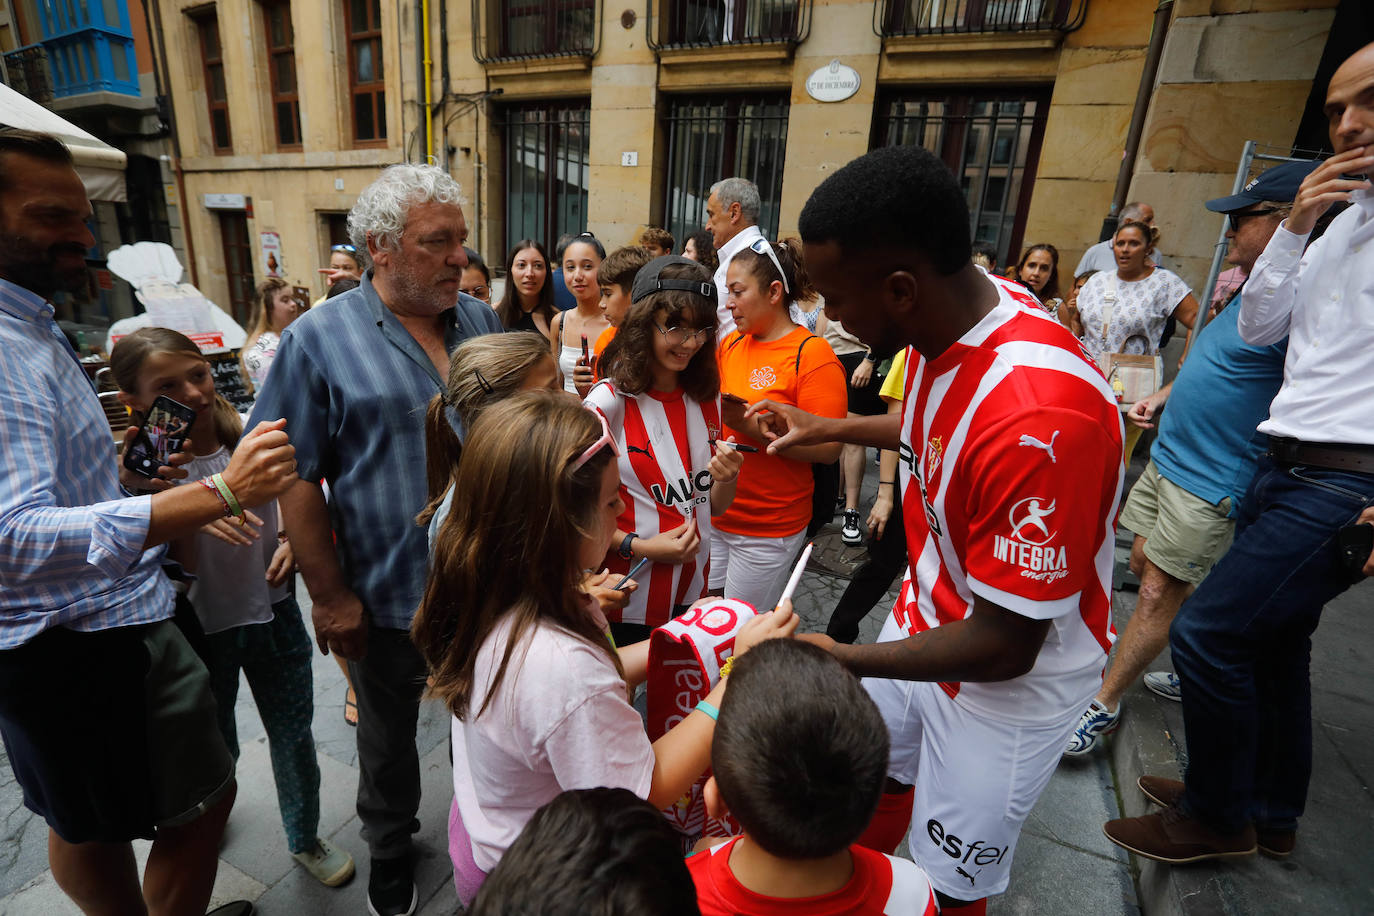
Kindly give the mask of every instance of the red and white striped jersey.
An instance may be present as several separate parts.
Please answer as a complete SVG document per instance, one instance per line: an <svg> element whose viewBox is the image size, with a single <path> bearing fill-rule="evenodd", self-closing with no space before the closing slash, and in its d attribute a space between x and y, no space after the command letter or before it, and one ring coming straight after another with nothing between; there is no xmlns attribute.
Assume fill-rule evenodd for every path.
<svg viewBox="0 0 1374 916"><path fill-rule="evenodd" d="M1114 638L1110 609L1115 524L1122 485L1122 418L1111 390L1078 341L1019 286L991 276L1002 301L942 355L929 361L908 350L899 453L899 470L910 567L893 612L896 622L911 635L970 615L975 595L1017 614L1054 621L1031 672L1010 681L940 685L960 705L987 717L1027 724L1054 722L1084 707L1100 686L1102 670Z"/></svg>
<svg viewBox="0 0 1374 916"><path fill-rule="evenodd" d="M689 517L696 517L701 543L695 560L679 566L652 562L635 576L639 587L619 617L607 614L613 620L657 626L669 621L674 605L689 604L704 596L707 581L712 525L709 501L712 479L707 469L712 455L710 440L719 439L722 427L719 398L703 405L680 390L670 394L651 391L631 396L618 391L611 380L605 378L590 391L583 403L603 413L619 447L620 493L626 507L618 522L620 530L648 538L681 526ZM625 574L632 564L610 550L604 563L614 574Z"/></svg>
<svg viewBox="0 0 1374 916"><path fill-rule="evenodd" d="M714 846L687 859L687 866L697 890L699 908L704 916L865 916L936 916L939 912L934 890L925 871L908 859L890 856L856 845L850 847L853 863L853 875L843 887L822 896L799 898L780 898L765 896L749 890L736 879L730 868L730 853L738 838Z"/></svg>

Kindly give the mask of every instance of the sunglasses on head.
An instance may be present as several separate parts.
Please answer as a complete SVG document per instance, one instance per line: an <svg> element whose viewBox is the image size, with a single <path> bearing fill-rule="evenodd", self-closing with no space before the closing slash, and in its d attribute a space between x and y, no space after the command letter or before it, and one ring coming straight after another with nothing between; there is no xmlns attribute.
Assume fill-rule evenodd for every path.
<svg viewBox="0 0 1374 916"><path fill-rule="evenodd" d="M356 255L357 249L355 245L342 243L340 244L331 245L330 252L342 252L351 255Z"/></svg>
<svg viewBox="0 0 1374 916"><path fill-rule="evenodd" d="M750 250L758 254L764 254L770 259L777 270L783 286L784 292L790 294L790 289L785 274L779 260L774 252L772 244L764 238L759 238L750 245Z"/></svg>

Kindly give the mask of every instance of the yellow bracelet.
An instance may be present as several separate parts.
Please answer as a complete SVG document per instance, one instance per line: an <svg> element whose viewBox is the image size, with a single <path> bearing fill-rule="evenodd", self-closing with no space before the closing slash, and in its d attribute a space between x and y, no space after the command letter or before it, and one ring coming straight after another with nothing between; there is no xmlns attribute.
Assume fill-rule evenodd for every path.
<svg viewBox="0 0 1374 916"><path fill-rule="evenodd" d="M723 678L728 677L732 670L736 658L733 654L721 665L719 673L720 677Z"/></svg>
<svg viewBox="0 0 1374 916"><path fill-rule="evenodd" d="M244 523L244 510L224 480L222 474L216 473L210 478L219 493L230 508L232 515L238 518L240 523Z"/></svg>

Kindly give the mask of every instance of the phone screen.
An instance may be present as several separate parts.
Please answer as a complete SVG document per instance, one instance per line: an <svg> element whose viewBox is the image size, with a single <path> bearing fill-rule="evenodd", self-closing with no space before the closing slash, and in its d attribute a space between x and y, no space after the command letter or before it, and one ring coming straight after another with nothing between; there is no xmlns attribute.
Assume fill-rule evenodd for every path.
<svg viewBox="0 0 1374 916"><path fill-rule="evenodd" d="M156 477L158 468L167 464L169 456L180 451L189 434L191 424L195 418L195 411L163 395L155 400L135 438L126 451L123 464L131 470L149 478Z"/></svg>

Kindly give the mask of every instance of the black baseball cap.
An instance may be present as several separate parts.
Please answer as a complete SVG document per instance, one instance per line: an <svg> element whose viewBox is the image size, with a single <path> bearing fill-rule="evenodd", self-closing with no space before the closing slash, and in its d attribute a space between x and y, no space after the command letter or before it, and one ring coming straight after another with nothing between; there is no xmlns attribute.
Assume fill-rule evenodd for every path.
<svg viewBox="0 0 1374 916"><path fill-rule="evenodd" d="M691 265L706 273L706 268L694 260L676 255L664 255L649 261L635 276L631 292L631 303L635 303L656 292L663 290L682 290L695 292L715 303L718 299L716 287L713 282L680 278L662 278L661 274L664 268L675 265Z"/></svg>
<svg viewBox="0 0 1374 916"><path fill-rule="evenodd" d="M1299 160L1284 163L1269 169L1247 183L1240 193L1207 201L1205 207L1212 212L1227 213L1240 210L1264 201L1290 202L1294 200L1302 182L1321 162L1313 160Z"/></svg>

